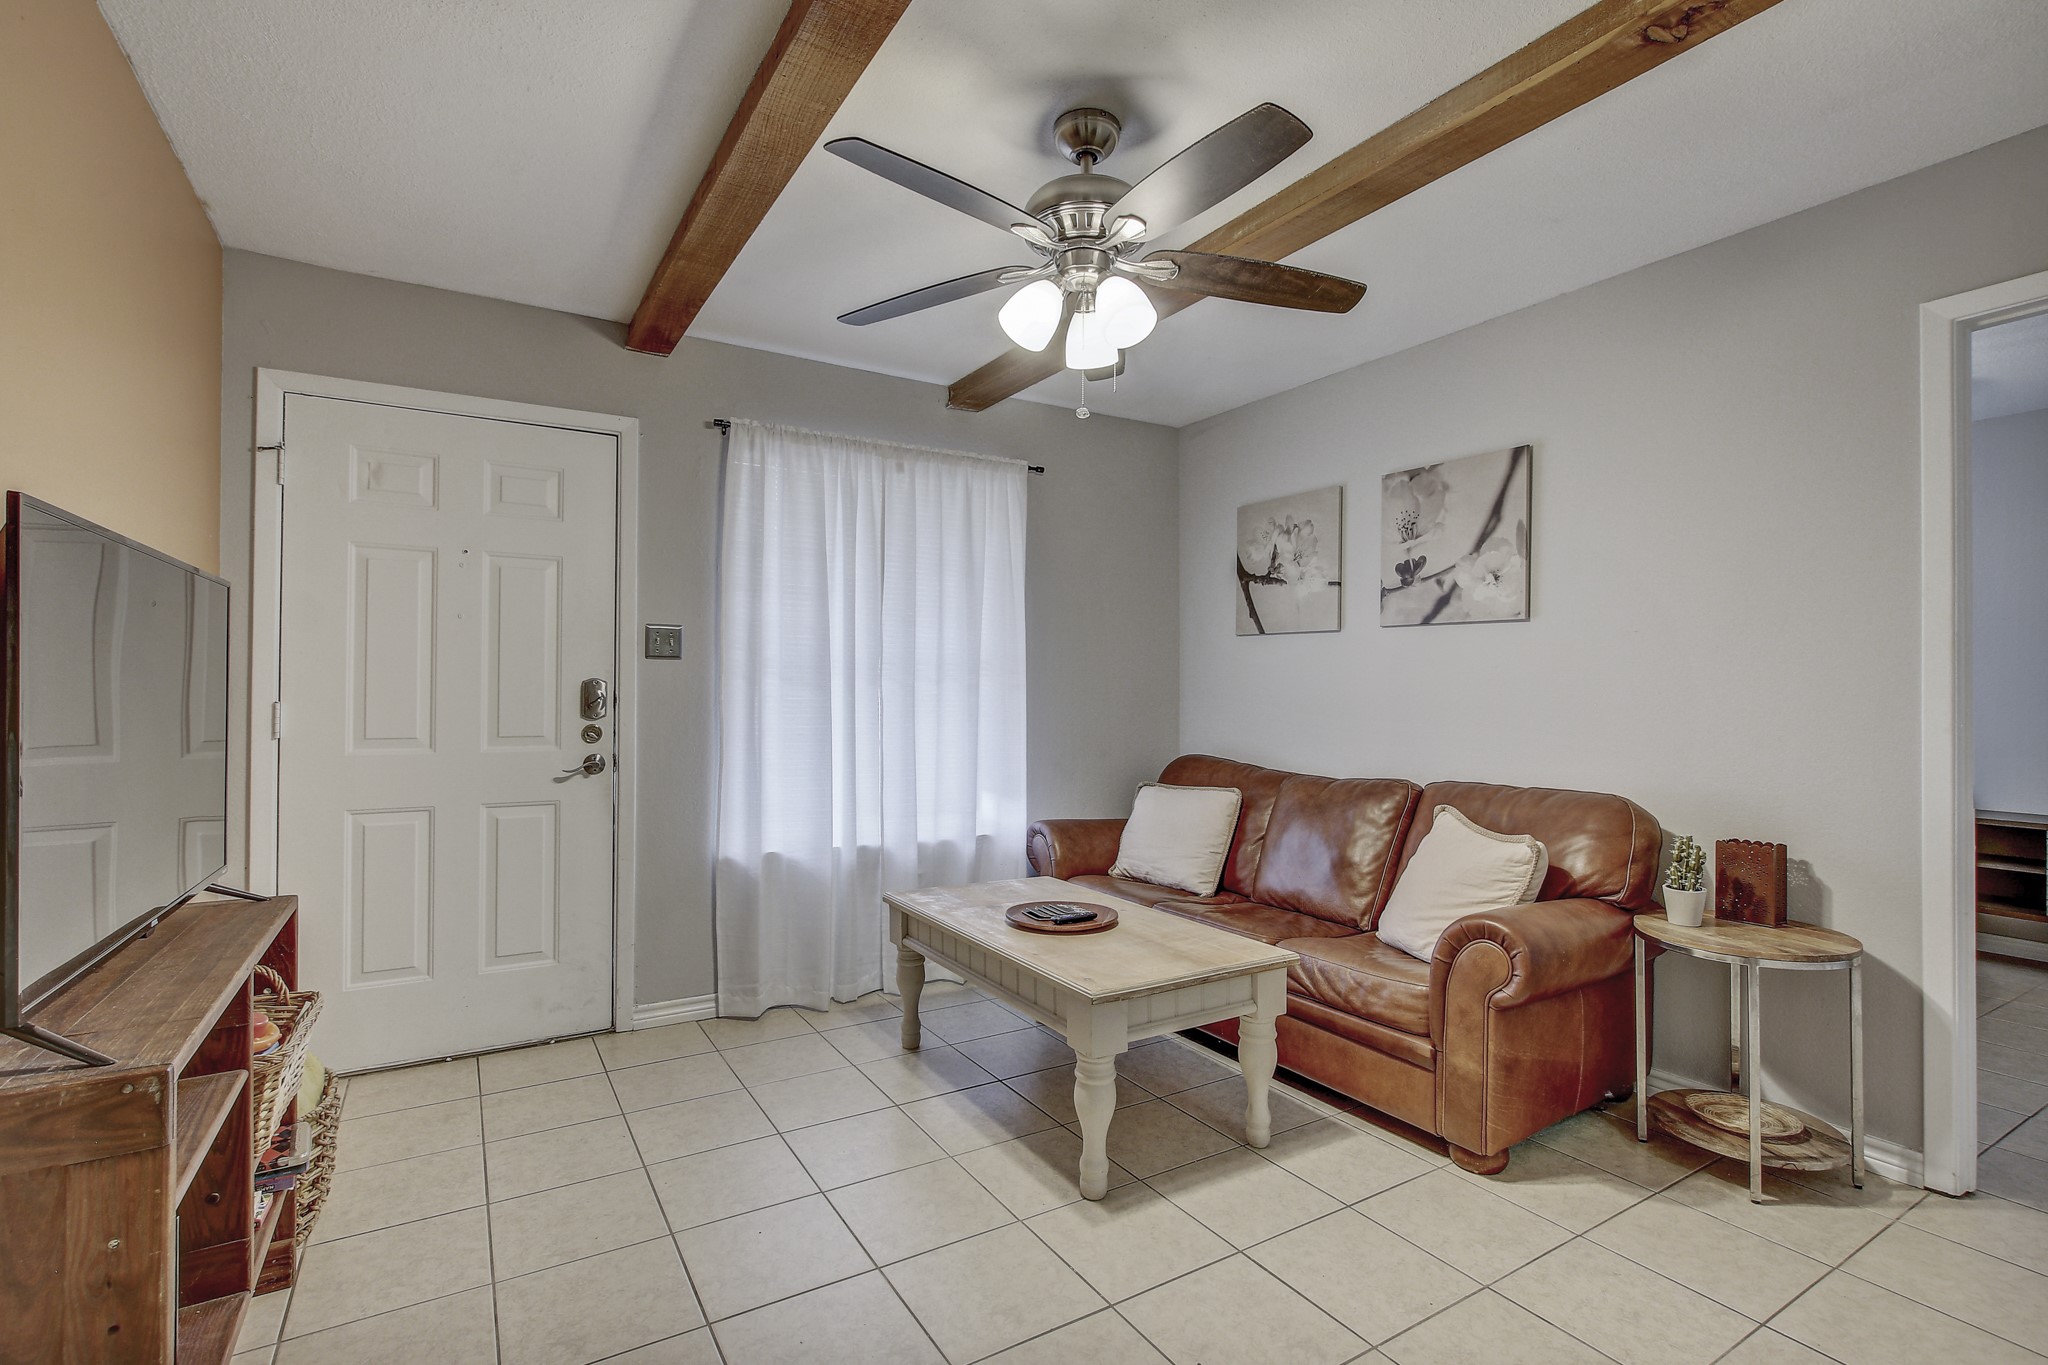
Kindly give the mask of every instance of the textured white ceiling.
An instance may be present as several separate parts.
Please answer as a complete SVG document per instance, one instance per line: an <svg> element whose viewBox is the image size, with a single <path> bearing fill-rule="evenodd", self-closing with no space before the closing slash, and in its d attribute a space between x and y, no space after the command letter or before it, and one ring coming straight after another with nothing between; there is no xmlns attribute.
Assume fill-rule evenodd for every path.
<svg viewBox="0 0 2048 1365"><path fill-rule="evenodd" d="M100 0L226 244L299 260L615 319L626 319L787 4L783 0ZM2040 0L1788 0L1714 41L1297 255L1295 262L1367 280L1372 290L1354 313L1335 319L1212 301L1168 321L1134 354L1116 395L1092 385L1094 409L1179 426L2047 123ZM1176 0L916 0L827 133L865 136L1017 201L1067 167L1050 145L1050 118L1071 104L1100 103L1125 118L1125 144L1104 168L1131 181L1210 129L1263 99L1286 104L1317 132L1309 146L1265 179L1167 239L1185 242L1530 40L1586 0ZM944 383L999 352L995 294L858 330L835 322L839 312L950 276L1024 258L999 233L814 151L711 300L691 335ZM1079 378L1061 375L1026 396L1072 405Z"/></svg>
<svg viewBox="0 0 2048 1365"><path fill-rule="evenodd" d="M788 5L784 0L105 0L100 3L225 245L342 269L607 318L628 318Z"/></svg>
<svg viewBox="0 0 2048 1365"><path fill-rule="evenodd" d="M2041 312L1976 331L1971 337L1971 416L1977 421L2048 409L2048 312Z"/></svg>

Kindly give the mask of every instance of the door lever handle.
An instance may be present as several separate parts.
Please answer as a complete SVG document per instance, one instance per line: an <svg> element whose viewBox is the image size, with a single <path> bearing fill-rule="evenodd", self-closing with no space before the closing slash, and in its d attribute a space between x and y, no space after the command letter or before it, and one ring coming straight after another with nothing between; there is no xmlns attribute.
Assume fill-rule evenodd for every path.
<svg viewBox="0 0 2048 1365"><path fill-rule="evenodd" d="M603 755L593 753L586 756L578 766L562 770L562 775L554 780L561 781L576 775L598 775L606 771L607 763Z"/></svg>

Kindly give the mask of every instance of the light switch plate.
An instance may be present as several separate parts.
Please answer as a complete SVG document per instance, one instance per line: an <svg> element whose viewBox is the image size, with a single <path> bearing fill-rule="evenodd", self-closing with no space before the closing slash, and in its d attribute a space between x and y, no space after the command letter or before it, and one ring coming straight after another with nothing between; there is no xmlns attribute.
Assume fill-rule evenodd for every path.
<svg viewBox="0 0 2048 1365"><path fill-rule="evenodd" d="M681 655L682 626L669 624L646 624L644 628L644 657L651 659L679 659Z"/></svg>

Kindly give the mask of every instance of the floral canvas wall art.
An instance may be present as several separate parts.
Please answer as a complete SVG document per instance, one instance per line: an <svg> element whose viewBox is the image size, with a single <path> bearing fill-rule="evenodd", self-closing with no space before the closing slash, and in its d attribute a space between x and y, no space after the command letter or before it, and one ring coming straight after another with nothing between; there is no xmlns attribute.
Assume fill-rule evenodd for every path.
<svg viewBox="0 0 2048 1365"><path fill-rule="evenodd" d="M1522 620L1529 618L1530 525L1532 447L1525 445L1384 475L1382 483L1381 572L1381 625L1390 626Z"/></svg>
<svg viewBox="0 0 2048 1365"><path fill-rule="evenodd" d="M1341 628L1342 487L1332 487L1241 506L1238 513L1236 557L1238 635L1333 631Z"/></svg>

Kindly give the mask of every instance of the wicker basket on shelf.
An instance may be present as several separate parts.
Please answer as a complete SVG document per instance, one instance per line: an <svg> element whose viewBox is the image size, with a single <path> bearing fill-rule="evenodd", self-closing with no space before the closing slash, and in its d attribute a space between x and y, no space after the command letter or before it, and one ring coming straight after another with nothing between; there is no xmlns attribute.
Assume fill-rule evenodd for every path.
<svg viewBox="0 0 2048 1365"><path fill-rule="evenodd" d="M280 974L266 965L256 967L258 986L253 998L254 1008L261 1009L282 1034L279 1042L271 1051L251 1058L250 1077L255 1157L259 1162L284 1119L300 1087L306 1064L307 1044L311 1028L321 1009L322 1000L319 992L291 992Z"/></svg>
<svg viewBox="0 0 2048 1365"><path fill-rule="evenodd" d="M296 1187L295 1240L300 1249L306 1245L330 1188L336 1161L338 1121L344 1086L329 1072L321 1099L311 1115L302 1117L300 1122L312 1124L312 1155L307 1168Z"/></svg>

